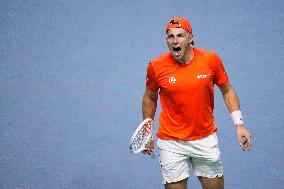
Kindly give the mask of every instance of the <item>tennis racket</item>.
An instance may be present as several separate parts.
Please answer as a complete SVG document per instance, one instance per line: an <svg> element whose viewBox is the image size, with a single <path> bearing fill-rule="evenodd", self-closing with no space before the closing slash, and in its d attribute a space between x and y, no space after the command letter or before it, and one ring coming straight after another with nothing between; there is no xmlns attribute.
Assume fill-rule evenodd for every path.
<svg viewBox="0 0 284 189"><path fill-rule="evenodd" d="M130 141L129 148L130 152L134 153L138 153L142 152L145 148L150 147L151 139L153 136L152 137L153 120L149 118L146 118L143 122L142 121L133 134ZM154 152L152 152L148 155L152 155L150 156L155 159L156 155Z"/></svg>

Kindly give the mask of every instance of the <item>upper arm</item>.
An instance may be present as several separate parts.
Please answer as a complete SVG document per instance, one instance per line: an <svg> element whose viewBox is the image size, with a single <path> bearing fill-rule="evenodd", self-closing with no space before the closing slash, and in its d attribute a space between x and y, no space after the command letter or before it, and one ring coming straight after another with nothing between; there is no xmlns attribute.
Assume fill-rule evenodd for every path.
<svg viewBox="0 0 284 189"><path fill-rule="evenodd" d="M214 84L218 85L220 87L227 87L224 85L228 84L228 77L221 59L220 58L216 53L213 53L213 60L215 61L212 61L213 65L214 77Z"/></svg>

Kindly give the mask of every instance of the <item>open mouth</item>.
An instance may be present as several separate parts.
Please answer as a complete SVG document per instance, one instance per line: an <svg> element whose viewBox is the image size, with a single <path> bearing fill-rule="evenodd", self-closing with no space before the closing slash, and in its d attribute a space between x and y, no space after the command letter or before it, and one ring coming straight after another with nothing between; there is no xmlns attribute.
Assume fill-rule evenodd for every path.
<svg viewBox="0 0 284 189"><path fill-rule="evenodd" d="M181 48L179 47L173 47L173 51L174 55L179 55L181 51Z"/></svg>

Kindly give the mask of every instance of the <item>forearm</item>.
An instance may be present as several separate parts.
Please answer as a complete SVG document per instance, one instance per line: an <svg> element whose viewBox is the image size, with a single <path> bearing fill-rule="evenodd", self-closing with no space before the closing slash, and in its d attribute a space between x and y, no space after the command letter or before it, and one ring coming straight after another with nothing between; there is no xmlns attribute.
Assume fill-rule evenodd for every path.
<svg viewBox="0 0 284 189"><path fill-rule="evenodd" d="M143 119L148 118L154 119L155 114L157 105L157 102L151 101L153 100L146 98L148 97L143 97L142 104L142 111Z"/></svg>
<svg viewBox="0 0 284 189"><path fill-rule="evenodd" d="M227 108L230 113L237 110L240 110L240 106L239 99L238 99L237 95L234 90L231 91L223 95L224 100Z"/></svg>
<svg viewBox="0 0 284 189"><path fill-rule="evenodd" d="M156 95L148 95L147 90L143 96L142 103L142 111L143 119L148 118L154 119L155 114L157 106L157 99Z"/></svg>
<svg viewBox="0 0 284 189"><path fill-rule="evenodd" d="M244 150L248 149L249 151L251 148L251 136L247 129L245 128L240 109L240 105L239 100L235 91L229 82L223 86L219 87L221 91L226 105L228 110L231 114L231 116L236 127L237 137L238 135L238 141L242 149Z"/></svg>
<svg viewBox="0 0 284 189"><path fill-rule="evenodd" d="M238 98L236 93L230 83L229 83L224 86L220 88L223 95L224 100L228 110L230 112L231 116L231 117L233 121L235 126L242 125L242 127L244 123L243 121L242 114L240 110L240 106Z"/></svg>

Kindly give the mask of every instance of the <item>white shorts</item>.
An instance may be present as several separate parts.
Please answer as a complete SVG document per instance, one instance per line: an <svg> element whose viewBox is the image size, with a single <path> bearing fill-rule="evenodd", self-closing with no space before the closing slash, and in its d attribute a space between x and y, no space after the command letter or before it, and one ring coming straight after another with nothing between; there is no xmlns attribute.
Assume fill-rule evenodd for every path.
<svg viewBox="0 0 284 189"><path fill-rule="evenodd" d="M157 144L159 151L159 156L161 172L162 180L163 184L181 181L189 177L189 173L190 167L192 167L194 175L199 176L210 178L221 177L223 174L223 167L218 146L218 139L216 133L213 134L201 139L190 141L179 141L158 139Z"/></svg>

